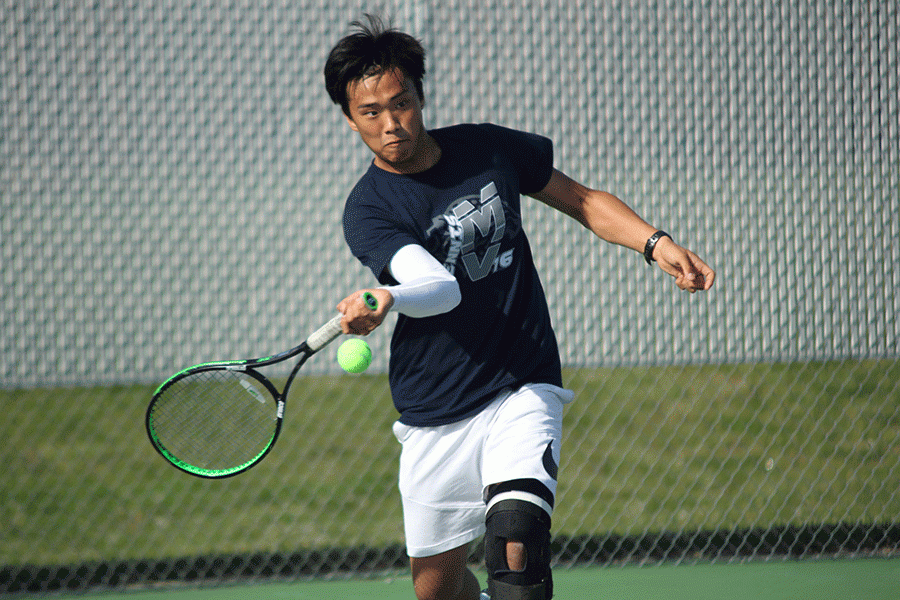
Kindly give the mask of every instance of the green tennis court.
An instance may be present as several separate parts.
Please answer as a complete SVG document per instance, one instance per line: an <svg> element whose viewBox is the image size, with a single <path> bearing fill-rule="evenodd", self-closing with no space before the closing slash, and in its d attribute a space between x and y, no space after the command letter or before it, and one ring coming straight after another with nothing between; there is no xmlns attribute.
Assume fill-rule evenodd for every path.
<svg viewBox="0 0 900 600"><path fill-rule="evenodd" d="M798 600L896 600L900 591L900 559L862 559L716 565L633 567L614 568L582 567L555 571L556 599L563 600ZM410 582L404 573L393 577L367 580L329 581L267 584L199 589L179 587L163 590L86 595L78 594L78 598L84 600L231 600L255 598L305 600L365 598L371 600L408 600L414 598Z"/></svg>

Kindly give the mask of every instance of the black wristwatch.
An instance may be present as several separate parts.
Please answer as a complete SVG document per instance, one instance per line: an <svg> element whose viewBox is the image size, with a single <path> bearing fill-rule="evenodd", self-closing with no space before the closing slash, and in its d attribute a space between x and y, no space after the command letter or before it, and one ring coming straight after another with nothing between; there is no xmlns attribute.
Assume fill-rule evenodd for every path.
<svg viewBox="0 0 900 600"><path fill-rule="evenodd" d="M672 239L670 235L664 231L658 229L647 241L643 253L645 259L648 265L654 260L652 257L653 251L656 245L661 238L666 237Z"/></svg>

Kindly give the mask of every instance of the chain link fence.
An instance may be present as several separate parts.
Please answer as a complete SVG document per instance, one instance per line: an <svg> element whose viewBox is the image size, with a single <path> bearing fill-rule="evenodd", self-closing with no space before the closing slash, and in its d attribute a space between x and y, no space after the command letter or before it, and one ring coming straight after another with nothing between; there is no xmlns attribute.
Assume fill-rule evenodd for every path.
<svg viewBox="0 0 900 600"><path fill-rule="evenodd" d="M579 398L568 410L553 543L559 568L582 561L616 564L836 556L896 556L900 543L900 363L898 357L900 286L900 10L895 2L556 2L357 2L313 0L247 2L104 0L89 3L0 0L0 390L5 416L0 423L0 594L168 582L365 574L405 565L386 370L389 324L370 338L376 358L367 376L343 376L327 352L311 361L288 404L286 429L270 458L246 474L221 482L198 481L167 466L154 454L143 433L143 412L155 385L173 371L202 361L265 355L290 347L330 316L345 291L372 283L344 246L339 222L343 200L371 158L324 92L321 71L327 52L364 10L380 12L420 38L429 52L425 118L429 126L488 121L552 137L558 168L593 187L610 190L706 259L720 275L711 294L686 296L632 252L599 243L567 218L528 202L524 219L546 288L570 386Z"/></svg>

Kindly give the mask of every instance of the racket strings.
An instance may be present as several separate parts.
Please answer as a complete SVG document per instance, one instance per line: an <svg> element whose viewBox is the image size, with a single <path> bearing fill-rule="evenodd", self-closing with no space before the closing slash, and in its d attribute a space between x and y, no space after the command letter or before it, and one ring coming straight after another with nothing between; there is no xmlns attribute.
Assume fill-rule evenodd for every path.
<svg viewBox="0 0 900 600"><path fill-rule="evenodd" d="M152 427L159 442L170 455L182 462L202 470L215 471L232 469L251 462L266 450L273 440L276 428L276 403L264 386L254 378L241 371L214 370L190 374L174 382L157 398L152 415Z"/></svg>

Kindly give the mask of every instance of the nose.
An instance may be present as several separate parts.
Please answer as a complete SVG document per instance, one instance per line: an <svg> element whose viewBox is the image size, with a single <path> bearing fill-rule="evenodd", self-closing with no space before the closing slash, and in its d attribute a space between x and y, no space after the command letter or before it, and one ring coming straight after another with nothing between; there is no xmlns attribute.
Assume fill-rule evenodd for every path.
<svg viewBox="0 0 900 600"><path fill-rule="evenodd" d="M388 110L384 112L384 132L389 133L396 131L400 128L400 123L399 118L395 115L393 111Z"/></svg>

